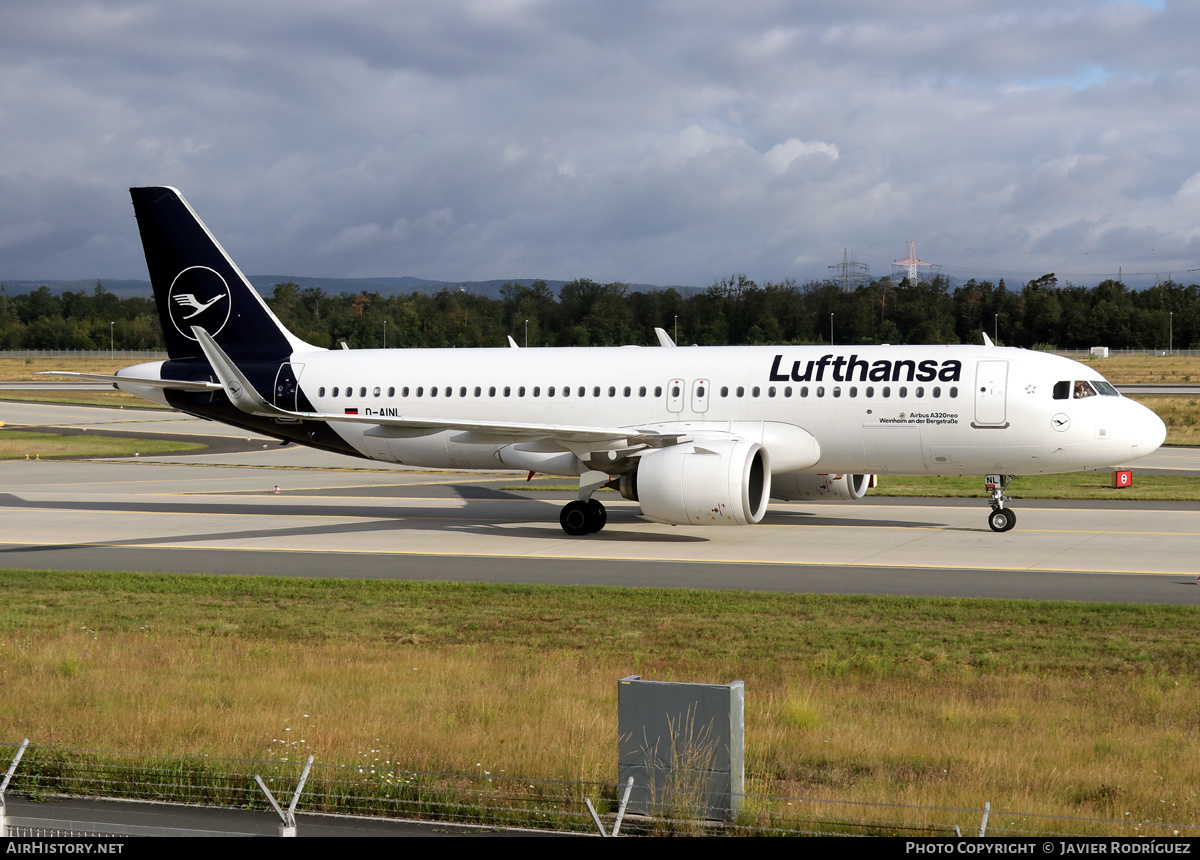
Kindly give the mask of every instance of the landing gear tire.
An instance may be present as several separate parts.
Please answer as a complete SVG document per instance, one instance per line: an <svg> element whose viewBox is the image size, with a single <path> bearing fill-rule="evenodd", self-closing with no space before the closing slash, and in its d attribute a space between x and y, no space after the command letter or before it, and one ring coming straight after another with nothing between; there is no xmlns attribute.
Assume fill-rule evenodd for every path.
<svg viewBox="0 0 1200 860"><path fill-rule="evenodd" d="M1014 511L1006 508L995 509L989 514L988 521L989 527L995 532L1005 532L1012 529L1015 525L1016 519L1016 515Z"/></svg>
<svg viewBox="0 0 1200 860"><path fill-rule="evenodd" d="M575 500L569 503L563 507L560 513L560 525L567 534L573 536L582 536L590 533L593 529L594 516L587 502Z"/></svg>
<svg viewBox="0 0 1200 860"><path fill-rule="evenodd" d="M608 518L606 509L603 504L594 499L589 499L587 503L593 518L593 526L591 529L591 533L599 532L605 527Z"/></svg>

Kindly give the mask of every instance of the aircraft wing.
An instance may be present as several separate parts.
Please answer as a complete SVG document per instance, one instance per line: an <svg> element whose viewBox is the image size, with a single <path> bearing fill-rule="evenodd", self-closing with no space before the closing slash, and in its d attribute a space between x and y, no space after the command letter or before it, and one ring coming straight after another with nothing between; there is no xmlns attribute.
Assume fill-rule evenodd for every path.
<svg viewBox="0 0 1200 860"><path fill-rule="evenodd" d="M193 327L193 332L232 403L239 409L250 414L273 417L330 422L364 423L384 427L459 430L526 439L551 438L570 444L610 443L616 447L643 445L654 447L677 444L686 434L627 428L482 421L478 420L432 418L413 416L386 416L351 413L301 412L282 409L266 401L203 328Z"/></svg>
<svg viewBox="0 0 1200 860"><path fill-rule="evenodd" d="M219 383L209 382L143 378L136 377L76 372L54 371L38 372L38 375L48 375L111 383L115 386L119 383L123 383L169 390L175 390L196 392L215 391L223 390L223 386Z"/></svg>
<svg viewBox="0 0 1200 860"><path fill-rule="evenodd" d="M470 431L495 435L525 438L550 438L571 442L589 443L600 442L623 442L622 447L633 445L648 445L652 447L675 444L688 434L662 432L648 429L526 423L511 423L474 420L430 418L415 416L390 416L326 413L288 412L288 416L310 420L361 423L387 427L422 429L441 429Z"/></svg>

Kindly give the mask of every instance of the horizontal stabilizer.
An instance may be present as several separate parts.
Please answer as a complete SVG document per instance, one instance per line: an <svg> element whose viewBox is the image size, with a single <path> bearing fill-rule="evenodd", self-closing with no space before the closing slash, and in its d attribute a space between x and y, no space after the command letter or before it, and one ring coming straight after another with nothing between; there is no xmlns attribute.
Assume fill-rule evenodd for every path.
<svg viewBox="0 0 1200 860"><path fill-rule="evenodd" d="M140 378L131 376L98 374L78 372L48 371L36 375L56 376L110 383L115 387L120 383L143 386L167 390L174 390L194 392L201 392L222 390L223 386L219 383L200 381L191 381L151 378Z"/></svg>

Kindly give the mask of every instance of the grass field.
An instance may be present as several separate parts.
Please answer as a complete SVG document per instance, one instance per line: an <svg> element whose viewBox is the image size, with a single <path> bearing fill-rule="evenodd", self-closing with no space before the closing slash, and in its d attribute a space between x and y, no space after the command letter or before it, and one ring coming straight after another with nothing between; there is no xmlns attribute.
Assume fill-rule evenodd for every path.
<svg viewBox="0 0 1200 860"><path fill-rule="evenodd" d="M64 436L55 433L37 432L13 429L0 429L0 460L13 459L51 459L73 457L107 457L157 454L202 449L206 447L203 443L194 443L148 437L130 438L88 434Z"/></svg>
<svg viewBox="0 0 1200 860"><path fill-rule="evenodd" d="M403 769L608 781L615 779L617 679L633 673L654 680L746 681L747 792L936 806L993 807L1032 813L1139 820L1193 821L1200 801L1199 608L573 587L505 586L0 570L0 736L44 745L263 759L316 756L320 762L357 763L367 754Z"/></svg>

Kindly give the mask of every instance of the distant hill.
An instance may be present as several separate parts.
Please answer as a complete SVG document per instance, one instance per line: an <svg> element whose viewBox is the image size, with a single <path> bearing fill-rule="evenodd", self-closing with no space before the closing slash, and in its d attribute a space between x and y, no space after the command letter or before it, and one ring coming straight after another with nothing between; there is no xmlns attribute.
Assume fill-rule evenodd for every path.
<svg viewBox="0 0 1200 860"><path fill-rule="evenodd" d="M378 278L324 278L278 275L249 275L249 281L261 294L270 295L275 284L291 281L301 288L319 288L329 295L366 293L371 294L377 292L384 296L405 295L413 293L434 294L444 289L460 289L473 294L495 299L500 297L500 290L503 285L511 283L530 286L540 279L503 279L461 282L430 280L412 277ZM0 279L0 285L6 286L9 296L32 292L45 284L57 295L65 291L90 293L94 289L97 279L58 281L54 280ZM98 279L109 292L123 298L152 296L151 286L148 280L116 280ZM629 292L648 292L673 288L686 296L702 290L698 287L675 286L671 287L647 284L629 284ZM568 281L558 280L545 280L546 285L556 293Z"/></svg>

